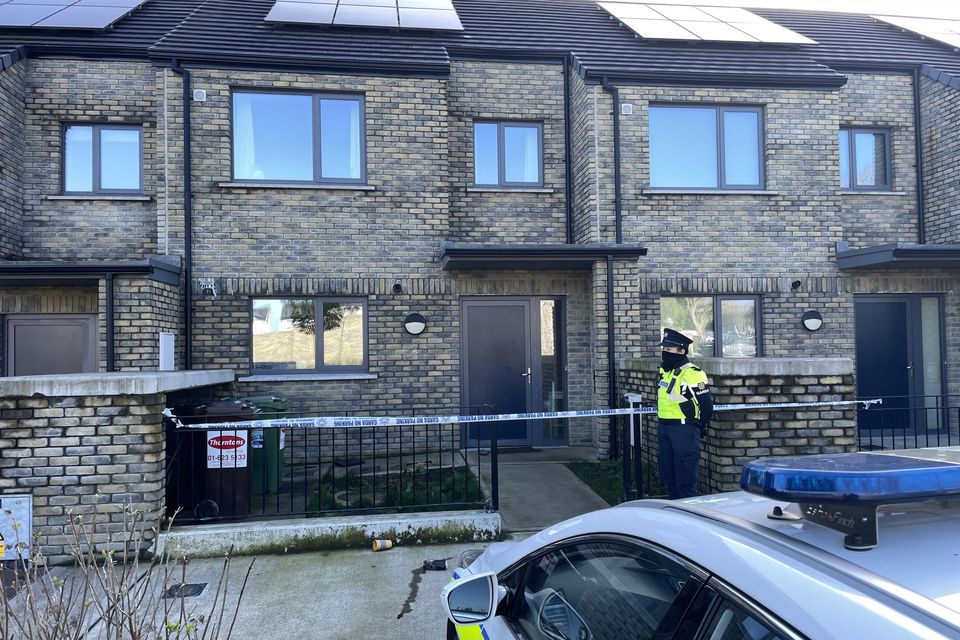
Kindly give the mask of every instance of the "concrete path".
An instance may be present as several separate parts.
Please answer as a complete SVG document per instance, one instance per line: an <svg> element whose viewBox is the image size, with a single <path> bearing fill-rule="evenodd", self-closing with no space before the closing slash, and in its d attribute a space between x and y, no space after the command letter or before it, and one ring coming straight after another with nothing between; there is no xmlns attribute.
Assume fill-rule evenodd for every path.
<svg viewBox="0 0 960 640"><path fill-rule="evenodd" d="M595 450L591 448L564 447L500 453L499 460L500 511L503 531L514 534L535 532L555 523L588 512L610 506L586 485L562 463L567 461L595 459Z"/></svg>

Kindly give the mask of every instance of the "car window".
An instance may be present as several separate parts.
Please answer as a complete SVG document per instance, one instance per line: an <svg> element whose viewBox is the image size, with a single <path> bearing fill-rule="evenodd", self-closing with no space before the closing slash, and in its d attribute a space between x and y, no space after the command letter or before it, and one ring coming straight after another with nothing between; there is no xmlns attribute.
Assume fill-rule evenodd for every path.
<svg viewBox="0 0 960 640"><path fill-rule="evenodd" d="M771 629L762 621L742 607L728 600L722 600L708 624L706 632L702 637L708 640L785 640L779 633Z"/></svg>
<svg viewBox="0 0 960 640"><path fill-rule="evenodd" d="M682 564L652 549L623 543L602 541L578 544L552 551L534 559L529 566L521 600L518 604L513 622L531 640L598 640L614 638L626 640L646 640L653 637L672 604L692 575Z"/></svg>

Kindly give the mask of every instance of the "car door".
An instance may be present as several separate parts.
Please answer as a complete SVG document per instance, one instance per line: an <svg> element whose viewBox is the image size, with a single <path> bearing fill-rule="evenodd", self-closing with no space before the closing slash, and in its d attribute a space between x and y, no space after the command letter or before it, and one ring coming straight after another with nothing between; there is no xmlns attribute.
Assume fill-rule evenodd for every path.
<svg viewBox="0 0 960 640"><path fill-rule="evenodd" d="M684 619L678 627L675 638L680 639L711 640L805 640L803 636L791 629L788 625L714 576L700 590L695 599L687 609Z"/></svg>
<svg viewBox="0 0 960 640"><path fill-rule="evenodd" d="M516 637L526 640L658 640L673 637L687 609L707 579L703 572L661 548L630 538L615 536L600 536L576 540L540 553L515 572L504 576L503 583L514 592L503 621Z"/></svg>

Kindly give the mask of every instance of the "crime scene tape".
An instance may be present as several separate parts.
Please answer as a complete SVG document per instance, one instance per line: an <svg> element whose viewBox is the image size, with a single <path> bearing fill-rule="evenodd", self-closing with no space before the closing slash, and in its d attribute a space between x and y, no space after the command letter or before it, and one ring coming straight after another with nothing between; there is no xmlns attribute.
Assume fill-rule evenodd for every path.
<svg viewBox="0 0 960 640"><path fill-rule="evenodd" d="M315 428L440 425L467 424L508 421L648 414L656 413L656 408L639 406L628 408L561 411L453 416L383 417L310 417L212 423L185 425L176 420L176 428L202 430L220 430L282 428L304 429ZM741 404L714 405L714 412L727 411L760 410L786 408L800 408L853 405L863 404L865 408L882 403L881 399L868 400ZM163 413L168 418L177 419L168 408Z"/></svg>

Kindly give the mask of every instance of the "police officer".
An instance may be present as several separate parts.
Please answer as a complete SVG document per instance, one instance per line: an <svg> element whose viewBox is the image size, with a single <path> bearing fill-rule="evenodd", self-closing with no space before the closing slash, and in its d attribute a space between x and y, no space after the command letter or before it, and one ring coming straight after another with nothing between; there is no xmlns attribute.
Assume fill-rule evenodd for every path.
<svg viewBox="0 0 960 640"><path fill-rule="evenodd" d="M658 466L661 479L667 488L670 499L697 496L697 469L699 461L701 437L706 434L713 409L713 404L707 384L707 376L700 368L689 362L687 356L692 340L678 331L666 328L662 340L662 361L659 371L658 402Z"/></svg>

